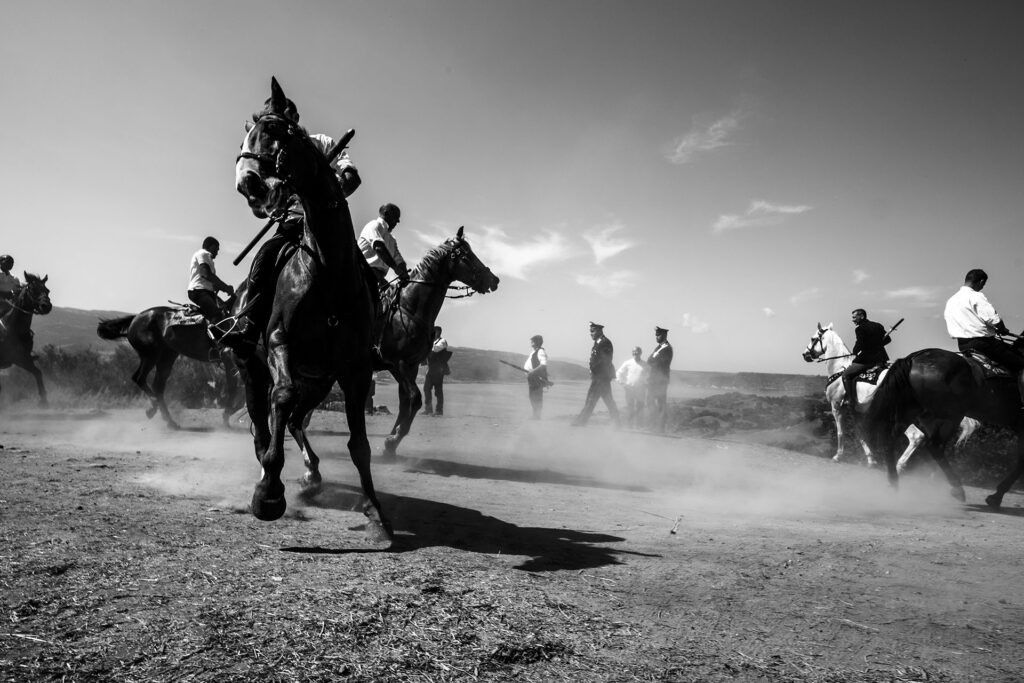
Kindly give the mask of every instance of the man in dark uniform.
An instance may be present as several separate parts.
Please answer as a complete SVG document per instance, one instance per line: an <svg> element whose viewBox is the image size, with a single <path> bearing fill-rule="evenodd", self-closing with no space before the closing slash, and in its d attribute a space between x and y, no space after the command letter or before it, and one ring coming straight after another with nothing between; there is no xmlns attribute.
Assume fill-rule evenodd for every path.
<svg viewBox="0 0 1024 683"><path fill-rule="evenodd" d="M665 431L667 417L667 390L669 379L670 368L673 358L673 350L667 339L668 329L655 326L655 335L657 346L648 358L646 363L649 369L648 386L648 402L653 408L652 423L651 428L661 432Z"/></svg>
<svg viewBox="0 0 1024 683"><path fill-rule="evenodd" d="M603 334L603 326L590 321L590 335L594 342L592 347L589 364L592 378L583 409L571 424L575 426L582 426L586 424L594 409L599 398L605 402L613 423L617 428L620 424L619 412L611 391L611 384L616 374L615 368L612 361L613 353L613 343Z"/></svg>
<svg viewBox="0 0 1024 683"><path fill-rule="evenodd" d="M844 388L844 404L855 409L857 403L856 376L865 370L888 361L889 357L884 348L891 340L880 323L868 320L865 309L856 309L852 311L851 318L855 326L856 340L852 353L853 358L850 364L842 373L842 380Z"/></svg>

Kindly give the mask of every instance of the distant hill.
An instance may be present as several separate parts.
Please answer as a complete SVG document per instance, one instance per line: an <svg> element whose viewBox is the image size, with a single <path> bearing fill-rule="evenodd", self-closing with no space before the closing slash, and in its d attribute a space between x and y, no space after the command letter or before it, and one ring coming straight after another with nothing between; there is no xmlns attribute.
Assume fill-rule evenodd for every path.
<svg viewBox="0 0 1024 683"><path fill-rule="evenodd" d="M38 349L51 344L66 351L80 351L90 348L101 353L113 353L118 344L99 339L95 331L100 319L121 317L129 313L106 310L89 310L55 307L49 315L34 317L33 324ZM708 372L673 370L672 374L675 381L685 385L751 393L770 393L809 394L823 392L823 379L816 376L744 372L740 373ZM522 373L500 362L504 360L520 368L527 357L525 353L457 347L452 347L451 379L457 381L498 382L522 382ZM554 381L588 381L591 375L585 363L551 359L549 363L549 372Z"/></svg>
<svg viewBox="0 0 1024 683"><path fill-rule="evenodd" d="M67 351L79 351L91 348L102 353L112 353L116 347L114 343L102 340L96 335L96 328L100 319L121 317L129 314L124 312L101 310L85 310L72 308L54 307L50 313L44 316L37 316L33 318L32 328L35 333L35 345L38 349L50 344Z"/></svg>

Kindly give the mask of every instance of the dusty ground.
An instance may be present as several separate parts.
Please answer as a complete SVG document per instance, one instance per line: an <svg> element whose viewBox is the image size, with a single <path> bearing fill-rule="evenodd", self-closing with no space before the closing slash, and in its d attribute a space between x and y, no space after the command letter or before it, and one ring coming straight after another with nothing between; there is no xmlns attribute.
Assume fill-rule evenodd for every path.
<svg viewBox="0 0 1024 683"><path fill-rule="evenodd" d="M217 429L215 412L184 412L184 431L170 433L135 410L7 408L0 416L4 485L0 490L0 608L0 676L4 680L344 680L1015 681L1024 676L1024 596L1018 587L1024 525L1021 495L1009 495L1001 515L980 507L985 492L969 488L967 506L948 498L945 485L923 473L893 494L878 472L749 444L663 437L611 430L601 412L587 429L567 426L584 388L567 385L551 389L544 421L527 421L525 386L455 385L449 387L446 417L418 419L395 464L375 463L375 480L398 536L389 548L371 544L364 538L342 416L319 413L312 426L328 487L314 504L292 500L285 519L262 524L244 511L259 473L247 431ZM377 452L391 419L370 417L371 440ZM302 472L289 441L288 483ZM394 404L385 387L377 402Z"/></svg>

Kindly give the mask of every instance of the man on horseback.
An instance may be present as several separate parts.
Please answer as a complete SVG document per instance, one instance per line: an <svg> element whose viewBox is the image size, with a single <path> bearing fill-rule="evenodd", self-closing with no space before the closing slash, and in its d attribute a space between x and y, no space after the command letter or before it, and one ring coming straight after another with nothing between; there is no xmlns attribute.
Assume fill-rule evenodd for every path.
<svg viewBox="0 0 1024 683"><path fill-rule="evenodd" d="M202 248L193 254L190 264L190 278L187 295L189 299L198 307L206 320L211 325L217 323L224 318L216 293L223 290L230 296L234 294L234 290L232 286L225 283L216 275L214 261L219 252L220 245L218 239L208 235L203 241Z"/></svg>
<svg viewBox="0 0 1024 683"><path fill-rule="evenodd" d="M12 308L10 302L21 285L19 279L10 272L14 265L14 259L9 255L4 255L0 256L0 317Z"/></svg>
<svg viewBox="0 0 1024 683"><path fill-rule="evenodd" d="M403 284L409 281L409 270L398 248L397 243L392 233L400 221L400 208L390 202L380 206L378 217L367 224L360 233L357 243L372 271L376 275L379 287L383 290L387 285L386 276L389 268L395 272Z"/></svg>
<svg viewBox="0 0 1024 683"><path fill-rule="evenodd" d="M239 302L238 310L243 312L238 318L236 326L222 337L221 342L236 351L249 352L255 349L262 331L266 326L272 307L277 271L281 265L278 261L282 251L287 245L297 245L302 241L304 222L304 212L299 196L293 195L290 199L285 216L279 223L274 235L263 244L252 261L243 300ZM345 150L330 162L345 197L349 197L361 184L361 178ZM328 135L316 133L307 135L317 148L326 156L334 146L336 141ZM294 102L286 98L286 109L282 115L297 125L300 117ZM270 109L269 97L263 111L254 115L254 120Z"/></svg>
<svg viewBox="0 0 1024 683"><path fill-rule="evenodd" d="M987 283L987 274L982 269L972 269L967 273L963 286L947 301L944 314L948 332L957 342L959 351L965 355L976 352L1005 367L1017 377L1024 398L1024 357L996 336L1009 334L1009 330L985 295L981 291Z"/></svg>
<svg viewBox="0 0 1024 683"><path fill-rule="evenodd" d="M842 379L844 390L843 404L855 409L857 401L856 377L865 370L886 363L889 358L884 346L891 342L891 338L887 335L883 326L876 322L868 320L865 309L854 309L851 314L852 321L855 326L856 341L852 353L852 361L842 373Z"/></svg>

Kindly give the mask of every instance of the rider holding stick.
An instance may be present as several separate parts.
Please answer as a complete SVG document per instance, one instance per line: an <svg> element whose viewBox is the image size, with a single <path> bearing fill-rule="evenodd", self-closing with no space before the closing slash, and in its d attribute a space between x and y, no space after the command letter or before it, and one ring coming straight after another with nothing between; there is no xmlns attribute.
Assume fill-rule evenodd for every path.
<svg viewBox="0 0 1024 683"><path fill-rule="evenodd" d="M239 303L238 310L242 311L236 326L222 337L221 342L237 352L248 353L255 349L262 331L266 327L273 303L276 280L275 273L279 255L287 244L298 244L302 240L304 221L304 211L299 197L292 195L285 216L280 222L274 235L260 248L252 262L243 299ZM350 196L361 183L358 171L343 150L331 163L345 197ZM310 140L326 157L336 142L329 136L322 134L309 134ZM299 123L299 114L294 103L288 98L283 116L294 123ZM254 115L255 120L268 110L271 102L268 97L264 111Z"/></svg>
<svg viewBox="0 0 1024 683"><path fill-rule="evenodd" d="M851 319L855 326L856 341L852 351L853 359L842 374L842 379L844 390L843 404L855 409L857 401L856 378L860 373L870 368L887 362L889 358L884 346L890 343L891 339L881 324L868 319L865 310L859 308L852 311Z"/></svg>

